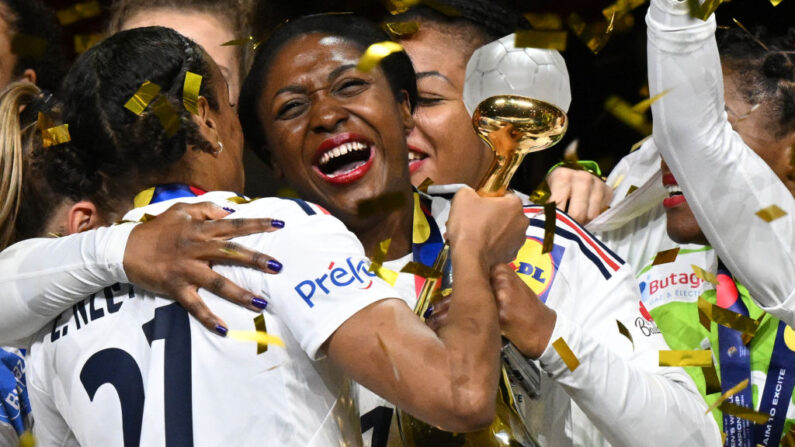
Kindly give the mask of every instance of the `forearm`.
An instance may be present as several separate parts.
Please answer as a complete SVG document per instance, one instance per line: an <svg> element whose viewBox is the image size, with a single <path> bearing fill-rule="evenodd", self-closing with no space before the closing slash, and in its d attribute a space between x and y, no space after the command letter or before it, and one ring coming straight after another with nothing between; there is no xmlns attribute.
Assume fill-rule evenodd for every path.
<svg viewBox="0 0 795 447"><path fill-rule="evenodd" d="M686 373L677 367L664 370L653 367L657 354L656 350L643 350L641 340L636 341L640 350L635 352L632 359L617 354L615 350L591 334L587 334L558 312L558 319L550 342L562 337L580 362L573 372L569 370L556 350L550 346L539 359L542 367L564 389L597 429L614 445L719 445L720 436L713 418L705 413L706 405ZM648 417L648 408L655 408L655 417Z"/></svg>
<svg viewBox="0 0 795 447"><path fill-rule="evenodd" d="M647 17L648 31L649 83L652 96L668 90L668 94L652 105L654 120L654 140L683 190L705 236L721 258L748 289L763 309L789 323L795 323L795 252L792 247L795 236L795 203L789 191L762 159L755 154L730 127L724 110L723 83L720 61L714 36L715 24L714 16L705 22L688 17L686 2L682 5L672 0L653 0ZM780 207L787 215L770 222L764 221L755 213L772 205Z"/></svg>
<svg viewBox="0 0 795 447"><path fill-rule="evenodd" d="M123 267L123 259L126 242L133 225L118 225L56 239L37 238L17 243L0 253L0 290L3 290L2 307L0 314L0 345L14 345L33 334L67 308L94 292L118 282L127 282Z"/></svg>

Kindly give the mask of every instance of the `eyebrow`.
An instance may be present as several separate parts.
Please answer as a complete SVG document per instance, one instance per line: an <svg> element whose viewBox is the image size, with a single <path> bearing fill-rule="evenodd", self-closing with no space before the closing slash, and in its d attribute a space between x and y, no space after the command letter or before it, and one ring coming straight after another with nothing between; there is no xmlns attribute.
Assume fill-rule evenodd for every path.
<svg viewBox="0 0 795 447"><path fill-rule="evenodd" d="M437 77L441 78L451 84L453 84L453 82L446 76L438 71L427 71L425 72L420 72L416 73L416 76L417 80L428 77Z"/></svg>
<svg viewBox="0 0 795 447"><path fill-rule="evenodd" d="M327 77L327 81L330 82L332 81L346 71L356 67L356 64L347 64L338 67L331 71ZM280 89L274 94L274 98L278 96L283 93L306 93L307 91L305 87L294 85L289 85Z"/></svg>

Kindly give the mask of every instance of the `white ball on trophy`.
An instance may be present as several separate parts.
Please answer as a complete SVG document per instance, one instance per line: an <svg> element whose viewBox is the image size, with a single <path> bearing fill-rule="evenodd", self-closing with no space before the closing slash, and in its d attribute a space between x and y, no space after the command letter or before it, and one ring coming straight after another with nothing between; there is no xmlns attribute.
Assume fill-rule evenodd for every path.
<svg viewBox="0 0 795 447"><path fill-rule="evenodd" d="M568 72L564 59L558 51L538 48L518 48L514 46L515 35L511 34L485 45L474 52L467 65L463 97L468 112L472 115L476 107L485 99L494 96L511 94L548 102L567 112L571 101L571 92Z"/></svg>

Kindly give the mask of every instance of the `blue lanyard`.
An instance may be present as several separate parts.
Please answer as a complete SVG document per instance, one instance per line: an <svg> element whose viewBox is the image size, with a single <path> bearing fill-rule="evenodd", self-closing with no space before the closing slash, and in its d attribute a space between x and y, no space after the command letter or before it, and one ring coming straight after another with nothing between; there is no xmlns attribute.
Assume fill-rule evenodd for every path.
<svg viewBox="0 0 795 447"><path fill-rule="evenodd" d="M444 241L437 223L436 222L430 211L431 204L429 200L422 199L415 190L414 195L414 212L412 236L413 241L412 245L413 261L432 267L436 258L444 245ZM451 263L449 258L445 267L441 283L441 288L447 288L451 286ZM422 287L425 280L417 276L415 279L415 286L418 295Z"/></svg>
<svg viewBox="0 0 795 447"><path fill-rule="evenodd" d="M766 447L779 445L782 433L795 384L795 331L783 322L779 321L776 337L763 391L759 411L771 416L766 424L756 426L755 435L755 443Z"/></svg>
<svg viewBox="0 0 795 447"><path fill-rule="evenodd" d="M177 198L188 197L194 197L202 195L206 193L204 190L184 184L172 183L174 184L165 184L146 189L135 196L133 205L137 208L156 203Z"/></svg>

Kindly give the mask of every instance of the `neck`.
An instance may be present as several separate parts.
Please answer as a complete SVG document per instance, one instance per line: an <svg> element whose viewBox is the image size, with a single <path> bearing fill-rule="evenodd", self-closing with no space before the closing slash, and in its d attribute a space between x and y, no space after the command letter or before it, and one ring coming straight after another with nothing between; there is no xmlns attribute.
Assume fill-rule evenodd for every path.
<svg viewBox="0 0 795 447"><path fill-rule="evenodd" d="M386 258L387 261L397 259L411 252L412 246L413 217L414 211L412 191L409 190L404 206L391 212L380 214L376 219L367 219L365 223L360 220L356 222L345 222L346 226L355 234L364 247L366 255L372 259L376 253L380 242L391 237L391 241Z"/></svg>

